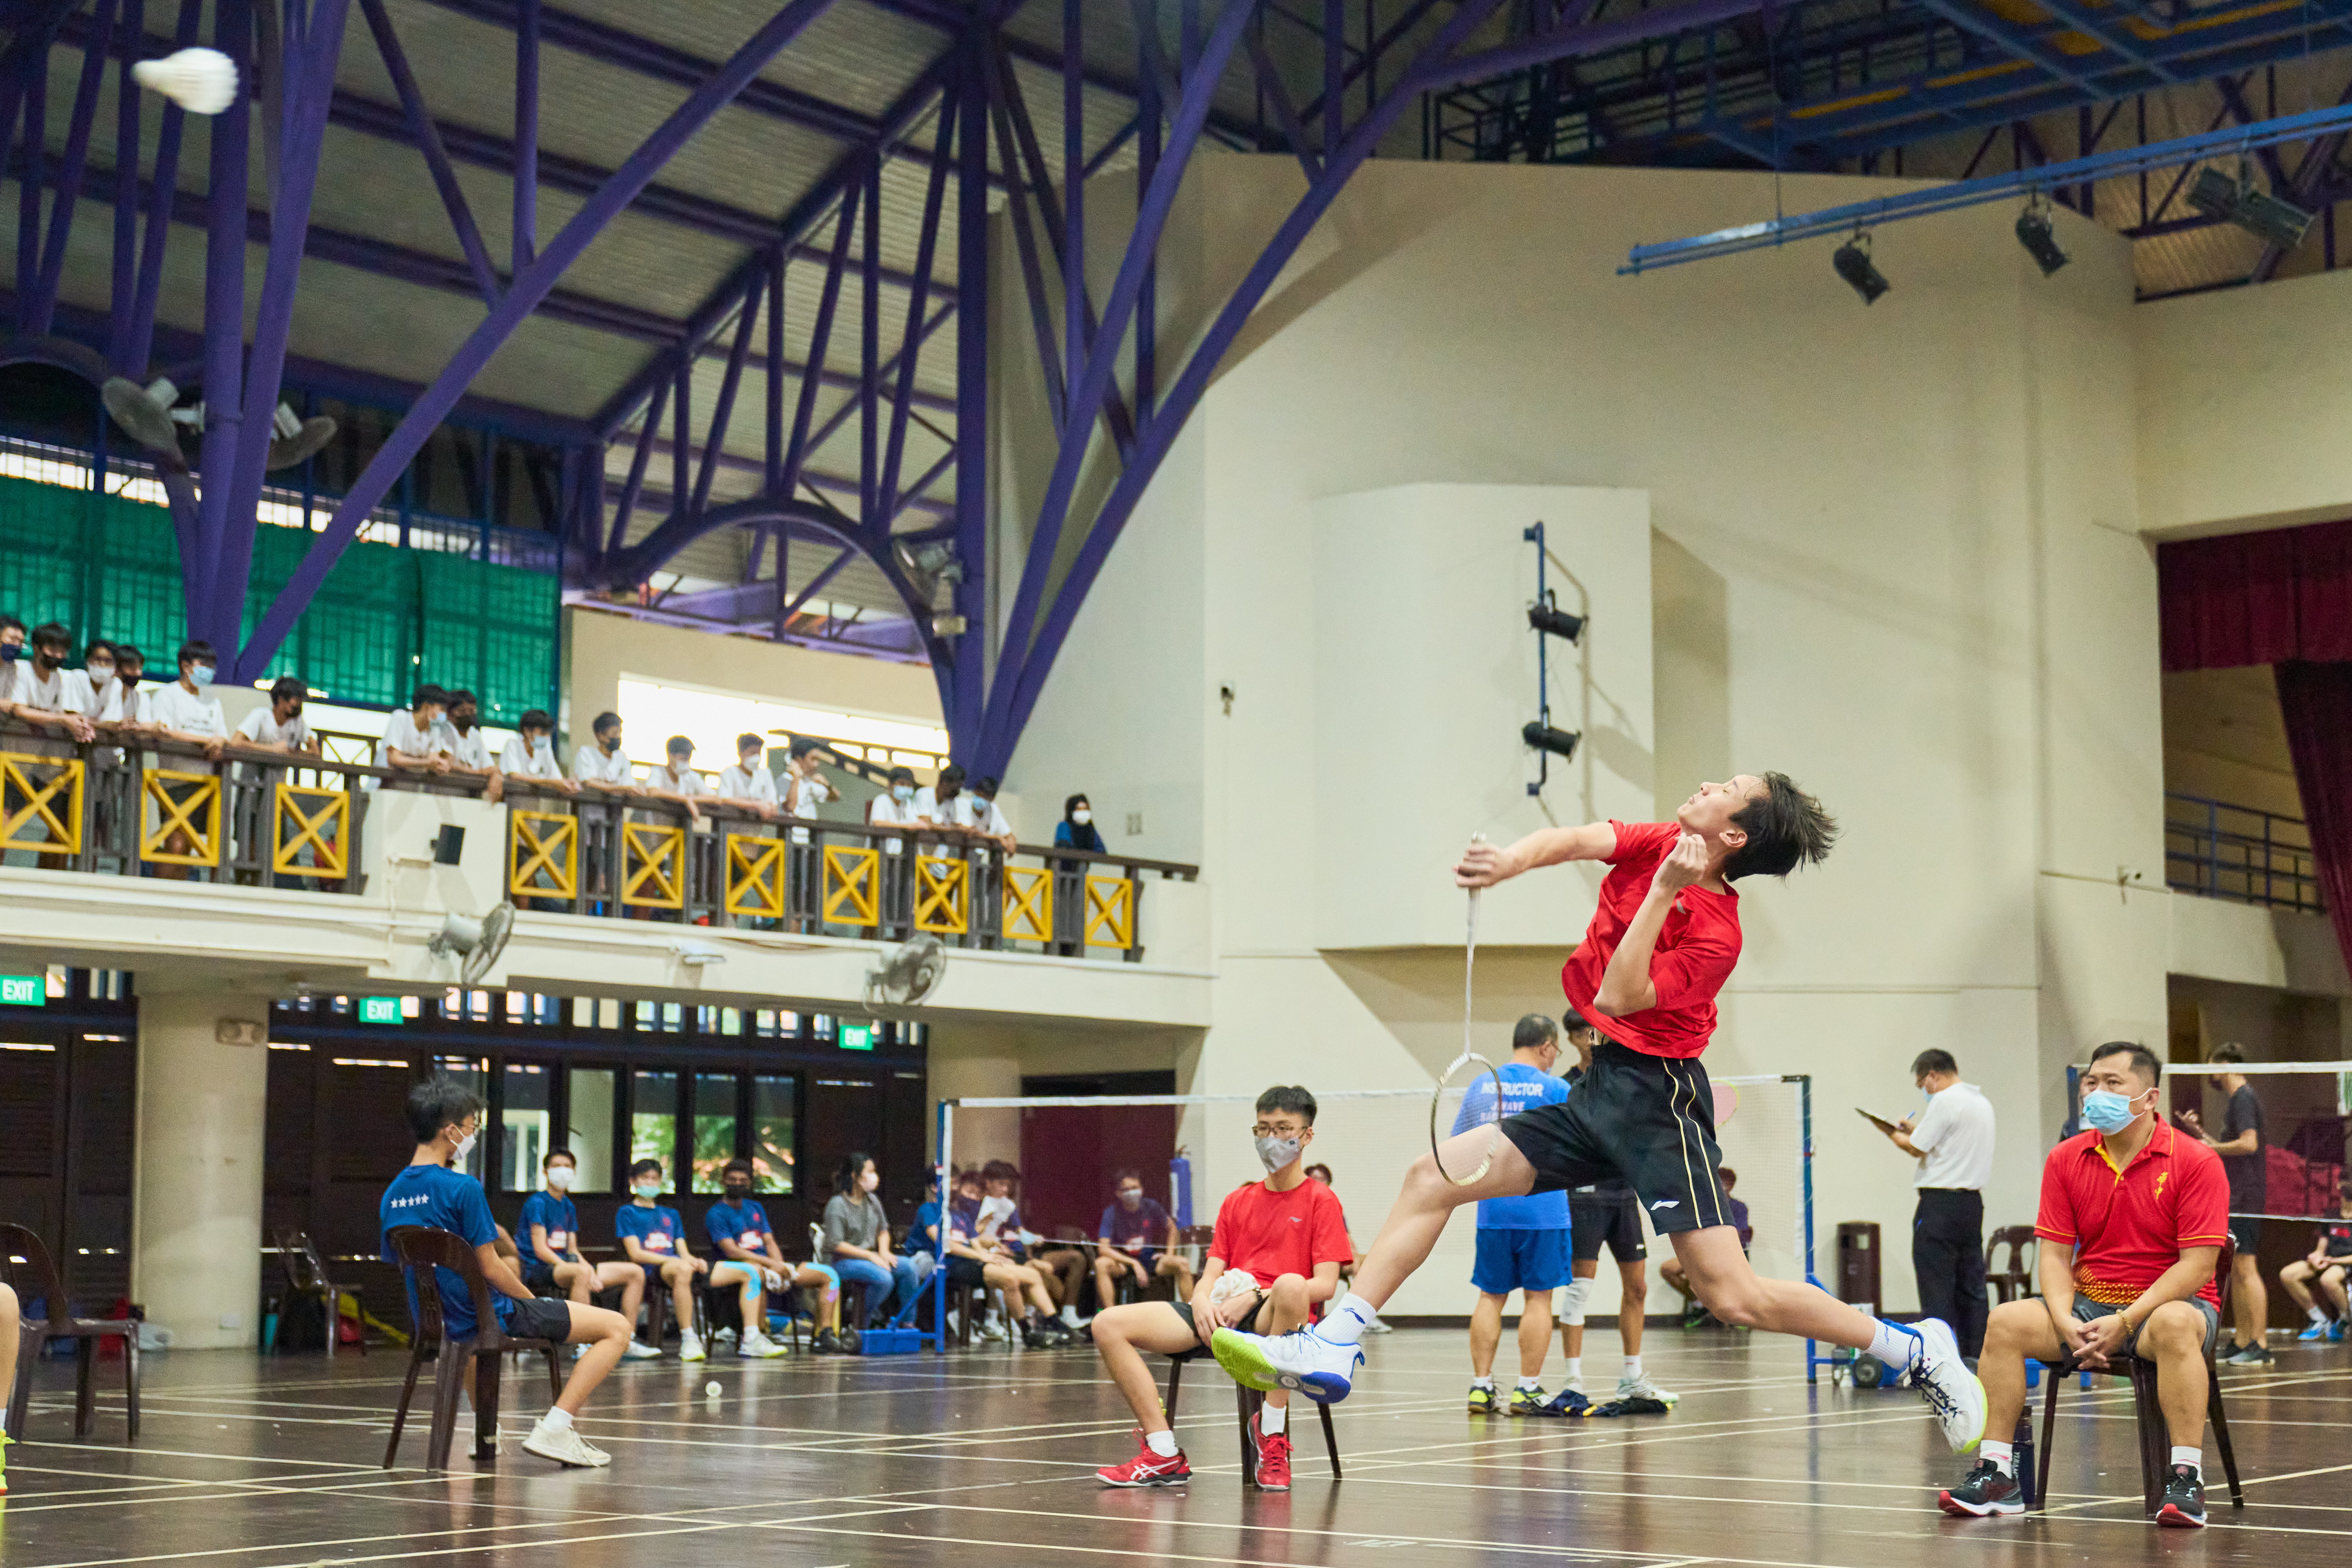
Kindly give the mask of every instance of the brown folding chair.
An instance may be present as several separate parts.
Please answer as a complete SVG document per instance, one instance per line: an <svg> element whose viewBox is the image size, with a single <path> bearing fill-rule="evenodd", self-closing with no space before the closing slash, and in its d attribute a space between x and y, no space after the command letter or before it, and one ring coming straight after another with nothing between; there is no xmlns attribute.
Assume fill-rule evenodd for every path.
<svg viewBox="0 0 2352 1568"><path fill-rule="evenodd" d="M2143 1486L2143 1512L2151 1519L2159 1511L2169 1461L2170 1439L2158 1399L2156 1364L2135 1354L2124 1356L2122 1364L2101 1369L2081 1368L2073 1357L2042 1363L2048 1371L2041 1447L2032 1507L2038 1512L2045 1510L2060 1390L2070 1373L2084 1371L2128 1379L2131 1385ZM2208 1383L2208 1415L2213 1428L2233 1510L2244 1508L2243 1495L2226 1419L2221 1380L2210 1343L2204 1352ZM2217 1264L2221 1321L2229 1321L2229 1289L2235 1242L2225 1237Z"/></svg>
<svg viewBox="0 0 2352 1568"><path fill-rule="evenodd" d="M1249 1424L1263 1405L1264 1394L1235 1383L1241 1469L1245 1487L1256 1487L1254 1456L1249 1436ZM1163 1411L1172 1426L1176 1418L1182 1370L1187 1362L1208 1352L1200 1350L1172 1359ZM1330 1469L1335 1482L1343 1478L1329 1405L1310 1400L1318 1415ZM1298 1394L1293 1400L1293 1408L1307 1396Z"/></svg>
<svg viewBox="0 0 2352 1568"><path fill-rule="evenodd" d="M411 1358L394 1416L382 1468L392 1468L419 1374L425 1362L436 1362L436 1379L426 1464L428 1470L446 1470L458 1403L468 1366L478 1365L474 1386L477 1439L473 1457L478 1462L495 1458L502 1357L507 1352L544 1352L552 1398L561 1396L563 1380L559 1355L563 1341L506 1334L495 1315L491 1292L473 1247L455 1233L432 1227L399 1226L388 1235L417 1308ZM478 1332L470 1339L450 1340L444 1328L436 1268L451 1269L466 1283L474 1305Z"/></svg>
<svg viewBox="0 0 2352 1568"><path fill-rule="evenodd" d="M95 1425L93 1377L94 1351L101 1339L119 1336L123 1342L128 1441L137 1441L140 1424L139 1308L124 1319L89 1319L71 1316L65 1288L46 1246L34 1231L17 1225L0 1225L0 1269L22 1300L37 1294L44 1301L46 1318L21 1320L16 1381L7 1407L6 1432L13 1440L24 1440L33 1373L49 1340L68 1339L75 1342L77 1368L76 1438L88 1437Z"/></svg>
<svg viewBox="0 0 2352 1568"><path fill-rule="evenodd" d="M333 1284L322 1255L306 1231L280 1231L276 1236L277 1251L287 1279L289 1297L314 1294L320 1298L325 1323L326 1354L331 1359L338 1344L340 1300L345 1294L352 1298L359 1328L358 1349L362 1357L366 1354L366 1318L359 1289Z"/></svg>
<svg viewBox="0 0 2352 1568"><path fill-rule="evenodd" d="M1987 1251L1989 1268L1986 1279L1999 1303L2031 1298L2038 1293L2029 1255L2037 1241L2032 1226L2016 1226L1999 1228L1991 1236ZM2007 1249L2005 1262L1998 1257L2003 1248Z"/></svg>

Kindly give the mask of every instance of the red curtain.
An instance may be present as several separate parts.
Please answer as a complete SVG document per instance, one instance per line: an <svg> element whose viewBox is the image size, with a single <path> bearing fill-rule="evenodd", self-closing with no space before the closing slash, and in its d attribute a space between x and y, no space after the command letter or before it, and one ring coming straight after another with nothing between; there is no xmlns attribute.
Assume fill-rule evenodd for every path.
<svg viewBox="0 0 2352 1568"><path fill-rule="evenodd" d="M2174 671L2281 662L2352 660L2352 521L2166 543L2158 551L2162 668Z"/></svg>
<svg viewBox="0 0 2352 1568"><path fill-rule="evenodd" d="M2287 660L2273 667L2298 787L2312 842L2322 894L2348 966L2352 964L2352 663Z"/></svg>

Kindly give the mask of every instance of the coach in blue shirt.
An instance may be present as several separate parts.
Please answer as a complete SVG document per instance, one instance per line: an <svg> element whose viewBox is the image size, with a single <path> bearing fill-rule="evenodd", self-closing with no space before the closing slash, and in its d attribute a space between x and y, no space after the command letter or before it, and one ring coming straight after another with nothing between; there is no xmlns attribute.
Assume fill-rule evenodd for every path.
<svg viewBox="0 0 2352 1568"><path fill-rule="evenodd" d="M1510 1415L1553 1415L1539 1382L1552 1324L1551 1292L1568 1283L1571 1273L1570 1217L1566 1192L1557 1191L1483 1200L1476 1205L1475 1260L1471 1282L1480 1293L1471 1319L1470 1343L1475 1373L1467 1405L1473 1413L1492 1414L1499 1405L1491 1373L1500 1340L1502 1314L1513 1289L1523 1292L1518 1331L1521 1373L1507 1405ZM1560 1049L1557 1026L1549 1016L1529 1014L1514 1026L1512 1059L1471 1085L1453 1130L1456 1134L1540 1105L1564 1102L1569 1086L1551 1072Z"/></svg>
<svg viewBox="0 0 2352 1568"><path fill-rule="evenodd" d="M632 1327L619 1313L588 1305L536 1298L497 1249L498 1232L480 1182L457 1171L478 1138L482 1104L477 1095L454 1079L438 1077L415 1085L408 1096L404 1113L417 1142L412 1162L392 1181L379 1205L383 1257L394 1258L391 1233L398 1227L421 1226L453 1233L473 1247L501 1329L519 1336L564 1341L586 1346L556 1403L530 1432L522 1446L529 1451L575 1467L603 1467L610 1458L586 1442L573 1423L587 1396L623 1357ZM437 1267L434 1270L444 1333L449 1342L473 1339L479 1328L470 1289L454 1270ZM413 1279L410 1283L412 1312L418 1310Z"/></svg>

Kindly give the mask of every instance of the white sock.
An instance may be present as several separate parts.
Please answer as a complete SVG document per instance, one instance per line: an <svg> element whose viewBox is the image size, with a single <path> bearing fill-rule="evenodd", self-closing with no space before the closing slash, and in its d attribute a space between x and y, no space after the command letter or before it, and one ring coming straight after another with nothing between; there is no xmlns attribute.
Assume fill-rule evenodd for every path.
<svg viewBox="0 0 2352 1568"><path fill-rule="evenodd" d="M1492 1376L1479 1376L1473 1379L1473 1387L1486 1390L1489 1392L1494 1391L1495 1384Z"/></svg>
<svg viewBox="0 0 2352 1568"><path fill-rule="evenodd" d="M2306 1310L2311 1323L2323 1325L2329 1321L2328 1314L2316 1304Z"/></svg>
<svg viewBox="0 0 2352 1568"><path fill-rule="evenodd" d="M2170 1464L2174 1466L2186 1465L2201 1476L2201 1447L2191 1446L2176 1446L2170 1448Z"/></svg>
<svg viewBox="0 0 2352 1568"><path fill-rule="evenodd" d="M1909 1370L1921 1353L1924 1344L1922 1337L1913 1330L1881 1320L1875 1320L1875 1333L1866 1352L1898 1373Z"/></svg>
<svg viewBox="0 0 2352 1568"><path fill-rule="evenodd" d="M1638 1354L1630 1354L1623 1357L1623 1377L1630 1379L1640 1378L1643 1374L1643 1358Z"/></svg>
<svg viewBox="0 0 2352 1568"><path fill-rule="evenodd" d="M572 1427L574 1422L571 1414L560 1408L551 1406L541 1418L541 1425L551 1430L560 1430Z"/></svg>
<svg viewBox="0 0 2352 1568"><path fill-rule="evenodd" d="M1979 1448L1979 1457L1992 1462L2002 1475L2014 1478L2013 1447L2011 1443L1987 1439L1980 1442Z"/></svg>
<svg viewBox="0 0 2352 1568"><path fill-rule="evenodd" d="M1260 1428L1262 1433L1268 1436L1282 1434L1286 1430L1287 1405L1277 1406L1268 1403L1260 1408Z"/></svg>
<svg viewBox="0 0 2352 1568"><path fill-rule="evenodd" d="M1581 1369L1580 1357L1572 1357L1566 1360L1566 1374L1570 1381L1581 1380Z"/></svg>
<svg viewBox="0 0 2352 1568"><path fill-rule="evenodd" d="M1538 1377L1521 1376L1517 1381L1517 1388L1522 1391L1536 1391L1541 1386Z"/></svg>
<svg viewBox="0 0 2352 1568"><path fill-rule="evenodd" d="M1164 1429L1146 1434L1145 1444L1154 1455L1163 1458L1176 1457L1180 1450L1172 1430Z"/></svg>
<svg viewBox="0 0 2352 1568"><path fill-rule="evenodd" d="M1317 1336L1328 1343L1339 1345L1355 1345L1374 1315L1370 1307L1351 1294L1343 1294L1334 1299L1321 1321L1313 1331Z"/></svg>

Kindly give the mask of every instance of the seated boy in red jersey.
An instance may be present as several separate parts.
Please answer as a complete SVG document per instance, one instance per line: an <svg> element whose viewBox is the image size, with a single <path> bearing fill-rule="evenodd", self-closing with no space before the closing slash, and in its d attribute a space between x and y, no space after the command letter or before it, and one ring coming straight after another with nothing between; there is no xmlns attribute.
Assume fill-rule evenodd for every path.
<svg viewBox="0 0 2352 1568"><path fill-rule="evenodd" d="M1955 1451L1971 1450L1984 1432L1984 1391L1962 1361L1949 1327L1933 1319L1905 1326L1875 1320L1810 1284L1760 1278L1751 1267L1714 1172L1722 1161L1712 1126L1713 1091L1699 1058L1716 1028L1716 997L1737 964L1741 940L1736 879L1781 875L1826 857L1837 829L1820 804L1780 773L1706 784L1682 805L1673 824L1602 824L1539 830L1506 847L1474 841L1456 868L1457 886L1483 889L1537 868L1585 859L1610 864L1586 937L1562 970L1567 1001L1604 1036L1577 1093L1501 1121L1499 1141L1486 1126L1469 1129L1441 1146L1444 1170L1427 1154L1414 1162L1397 1203L1350 1286L1317 1326L1277 1338L1225 1330L1212 1345L1225 1370L1248 1386L1297 1388L1325 1403L1347 1397L1360 1336L1375 1310L1429 1254L1454 1208L1480 1200L1621 1181L1630 1184L1701 1300L1723 1321L1867 1350L1899 1372L1911 1371ZM1494 1158L1479 1180L1459 1186L1446 1173L1476 1171L1492 1139Z"/></svg>
<svg viewBox="0 0 2352 1568"><path fill-rule="evenodd" d="M1990 1313L1979 1368L1989 1395L1988 1433L1978 1462L1961 1484L1941 1494L1940 1507L1956 1518L2021 1513L2024 1508L2010 1440L2026 1399L2025 1360L2073 1357L2086 1366L2105 1367L2131 1355L2156 1363L2158 1399L2173 1444L2158 1525L2202 1528L2201 1444L2208 1411L2207 1354L2219 1336L2219 1300L2214 1275L2229 1224L2229 1179L2221 1160L2204 1142L2164 1123L2158 1089L2161 1065L2147 1047L2112 1041L2098 1047L2081 1080L2085 1131L2057 1145L2045 1161L2036 1226L2040 1296L2003 1304Z"/></svg>
<svg viewBox="0 0 2352 1568"><path fill-rule="evenodd" d="M1328 1187L1305 1176L1305 1150L1313 1138L1317 1102L1303 1086L1276 1086L1258 1097L1253 1134L1267 1177L1229 1194L1220 1209L1205 1267L1188 1303L1140 1302L1104 1309L1091 1321L1093 1342L1141 1428L1144 1443L1134 1459L1096 1472L1104 1485L1117 1487L1181 1486L1192 1473L1170 1426L1155 1378L1141 1358L1145 1352L1187 1360L1207 1353L1212 1335L1230 1326L1280 1334L1298 1328L1339 1291L1339 1268L1353 1257L1339 1202ZM1256 1484L1264 1490L1287 1491L1290 1486L1290 1445L1286 1431L1287 1393L1276 1389L1250 1426Z"/></svg>

